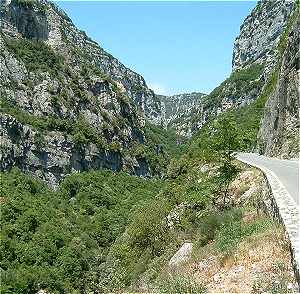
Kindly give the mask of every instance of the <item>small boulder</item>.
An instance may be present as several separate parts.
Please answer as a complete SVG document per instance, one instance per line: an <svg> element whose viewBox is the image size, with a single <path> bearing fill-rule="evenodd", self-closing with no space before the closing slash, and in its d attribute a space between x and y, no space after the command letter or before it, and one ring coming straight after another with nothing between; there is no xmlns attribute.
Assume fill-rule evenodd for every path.
<svg viewBox="0 0 300 294"><path fill-rule="evenodd" d="M207 172L209 169L209 165L208 164L204 164L201 168L200 171L203 173Z"/></svg>
<svg viewBox="0 0 300 294"><path fill-rule="evenodd" d="M185 262L190 258L192 251L193 244L188 242L185 242L181 247L174 255L170 260L169 262L169 266L177 266L181 263Z"/></svg>
<svg viewBox="0 0 300 294"><path fill-rule="evenodd" d="M255 193L257 193L259 187L255 186L253 186L251 187L241 195L239 201L237 201L241 204L245 204Z"/></svg>

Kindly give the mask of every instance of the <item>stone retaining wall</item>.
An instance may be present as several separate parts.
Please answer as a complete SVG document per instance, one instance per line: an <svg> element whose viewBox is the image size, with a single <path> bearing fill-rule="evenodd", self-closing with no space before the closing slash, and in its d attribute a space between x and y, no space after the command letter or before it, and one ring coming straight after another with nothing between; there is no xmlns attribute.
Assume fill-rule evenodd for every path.
<svg viewBox="0 0 300 294"><path fill-rule="evenodd" d="M265 168L249 162L248 161L239 159L241 161L247 164L258 168L262 170L267 180L268 185L270 189L269 197L265 197L263 200L263 205L265 210L274 218L281 222L284 226L288 237L290 242L290 246L293 266L295 275L298 285L300 292L300 244L299 227L300 223L299 219L300 215L299 212L299 208L277 176L271 171Z"/></svg>

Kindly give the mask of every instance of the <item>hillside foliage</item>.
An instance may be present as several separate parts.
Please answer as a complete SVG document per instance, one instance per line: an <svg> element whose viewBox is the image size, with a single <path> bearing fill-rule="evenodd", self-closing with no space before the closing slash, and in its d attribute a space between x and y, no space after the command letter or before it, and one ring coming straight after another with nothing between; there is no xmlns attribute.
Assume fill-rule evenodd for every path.
<svg viewBox="0 0 300 294"><path fill-rule="evenodd" d="M212 220L209 215L227 214L222 205L216 205L215 201L220 193L234 177L228 177L220 165L220 174L210 175L198 169L203 159L187 155L173 160L167 171L168 178L164 180L147 180L122 173L114 173L110 171L92 171L68 176L60 185L57 191L49 189L45 184L15 169L8 173L1 174L3 184L1 190L2 220L1 224L2 280L2 293L17 293L36 292L40 289L46 289L54 293L73 292L86 290L107 292L134 288L141 275L145 275L154 283L158 276L157 269L166 262L185 238L199 238L198 232L200 229L203 246L216 237L217 231L225 220ZM215 126L216 137L211 136L211 149L216 156L212 160L217 164L224 154L235 148L232 142L219 140L218 134L225 129L234 137L235 126L231 122L225 121ZM172 230L167 216L181 203L185 203L186 208L180 222L174 222ZM224 177L225 181L220 181L220 175ZM227 123L231 124L232 128L228 127Z"/></svg>
<svg viewBox="0 0 300 294"><path fill-rule="evenodd" d="M164 183L158 180L146 180L120 173L116 174L110 171L90 172L70 176L64 180L57 191L50 190L46 185L22 173L18 170L14 170L9 173L0 174L2 183L1 192L1 261L2 293L35 293L42 288L51 289L51 293L58 293L80 291L89 287L93 282L99 266L104 261L110 246L123 232L130 219L130 214L135 207L142 203L154 198Z"/></svg>

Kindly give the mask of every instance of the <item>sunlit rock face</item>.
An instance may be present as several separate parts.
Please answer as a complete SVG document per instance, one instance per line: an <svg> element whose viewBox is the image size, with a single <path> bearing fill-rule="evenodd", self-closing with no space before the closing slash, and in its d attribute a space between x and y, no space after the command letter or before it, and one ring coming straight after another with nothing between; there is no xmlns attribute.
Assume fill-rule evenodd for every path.
<svg viewBox="0 0 300 294"><path fill-rule="evenodd" d="M274 93L268 99L259 134L259 146L260 152L270 156L278 156L284 158L295 158L299 157L299 130L300 126L299 119L299 101L300 97L299 88L299 80L300 76L299 65L299 58L300 54L299 47L300 42L299 38L300 32L300 21L298 20L288 37L288 44L283 56L282 62L280 66L279 76Z"/></svg>
<svg viewBox="0 0 300 294"><path fill-rule="evenodd" d="M33 173L53 184L57 184L66 174L76 171L107 168L118 171L124 170L137 175L148 176L152 173L145 155L136 155L134 151L138 146L147 144L144 131L146 121L161 125L160 101L147 86L143 77L129 69L102 48L82 31L76 28L68 16L53 3L43 0L32 1L6 0L1 2L1 34L0 38L1 56L1 75L0 80L2 105L1 110L1 149L1 170L7 170L15 166Z"/></svg>
<svg viewBox="0 0 300 294"><path fill-rule="evenodd" d="M234 46L232 64L233 70L237 70L245 67L251 63L257 63L264 64L268 67L272 67L276 61L276 48L287 22L295 7L294 1L281 0L277 1L261 0L257 5L250 15L244 21L240 28L240 34L235 41Z"/></svg>
<svg viewBox="0 0 300 294"><path fill-rule="evenodd" d="M222 83L209 94L198 99L192 105L187 98L188 112L183 109L183 114L167 116L163 115L166 123L175 128L178 134L186 137L190 137L205 125L209 119L230 110L245 106L256 100L260 95L270 75L277 63L278 59L278 48L280 39L286 27L291 16L295 10L295 2L283 0L275 1L267 1L261 0L257 5L243 23L240 28L240 34L236 39L234 44L232 64L232 75ZM162 99L162 105L164 108L164 99ZM168 99L169 103L174 101L172 99ZM168 107L168 102L165 107Z"/></svg>
<svg viewBox="0 0 300 294"><path fill-rule="evenodd" d="M190 137L192 134L192 124L190 118L195 115L201 113L202 109L201 105L201 101L205 94L201 93L197 93L188 93L169 96L157 95L161 102L162 121L165 128L174 128L176 131L179 137Z"/></svg>

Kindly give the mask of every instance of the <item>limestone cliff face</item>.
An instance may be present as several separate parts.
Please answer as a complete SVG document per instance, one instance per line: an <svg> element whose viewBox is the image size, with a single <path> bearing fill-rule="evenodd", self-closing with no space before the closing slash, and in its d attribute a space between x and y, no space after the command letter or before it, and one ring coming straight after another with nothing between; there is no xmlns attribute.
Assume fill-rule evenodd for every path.
<svg viewBox="0 0 300 294"><path fill-rule="evenodd" d="M295 1L291 1L281 0L277 1L261 0L250 14L245 20L241 26L239 35L234 44L232 67L232 72L230 76L209 94L202 98L201 102L194 105L190 111L190 117L182 117L179 123L174 125L178 133L189 136L199 130L209 119L229 110L240 108L253 102L260 96L270 74L273 70L277 63L278 55L278 43L291 15L295 9ZM188 126L188 131L182 132L181 125Z"/></svg>
<svg viewBox="0 0 300 294"><path fill-rule="evenodd" d="M14 165L31 172L55 185L67 174L76 171L105 168L116 170L125 170L138 175L149 176L151 172L147 159L140 147L149 144L144 134L145 121L160 123L160 104L152 90L148 89L144 79L139 75L127 68L74 26L69 17L52 3L45 1L1 0L1 18L0 53L1 71L0 84L1 92L1 170L8 170Z"/></svg>
<svg viewBox="0 0 300 294"><path fill-rule="evenodd" d="M172 128L176 129L178 135L185 137L190 137L192 133L192 126L190 118L200 113L202 108L201 107L201 101L205 94L201 93L189 93L181 94L170 96L158 96L161 102L161 106L162 120L166 128Z"/></svg>
<svg viewBox="0 0 300 294"><path fill-rule="evenodd" d="M269 68L276 63L276 47L280 39L280 37L291 13L294 9L295 5L294 1L280 0L275 1L261 0L240 27L240 34L235 41L234 46L232 64L233 71L243 68L252 63L265 64L265 67Z"/></svg>
<svg viewBox="0 0 300 294"><path fill-rule="evenodd" d="M105 75L106 75L116 82L121 89L127 93L142 110L150 121L156 123L160 123L160 103L156 98L153 91L148 88L143 77L127 68L115 58L104 50L83 32L76 28L69 17L61 10L52 3L42 0L25 1L17 0L1 0L1 29L4 34L16 38L22 37L32 40L40 40L44 41L56 52L62 55L67 62L74 67L79 67L83 61L97 67Z"/></svg>
<svg viewBox="0 0 300 294"><path fill-rule="evenodd" d="M300 73L299 69L300 45L299 41L300 31L300 21L298 20L288 37L288 41L287 48L285 49L280 67L278 79L274 93L268 99L259 134L259 146L260 152L270 156L278 156L284 158L288 158L299 157L299 133L300 129L299 114L299 83Z"/></svg>

